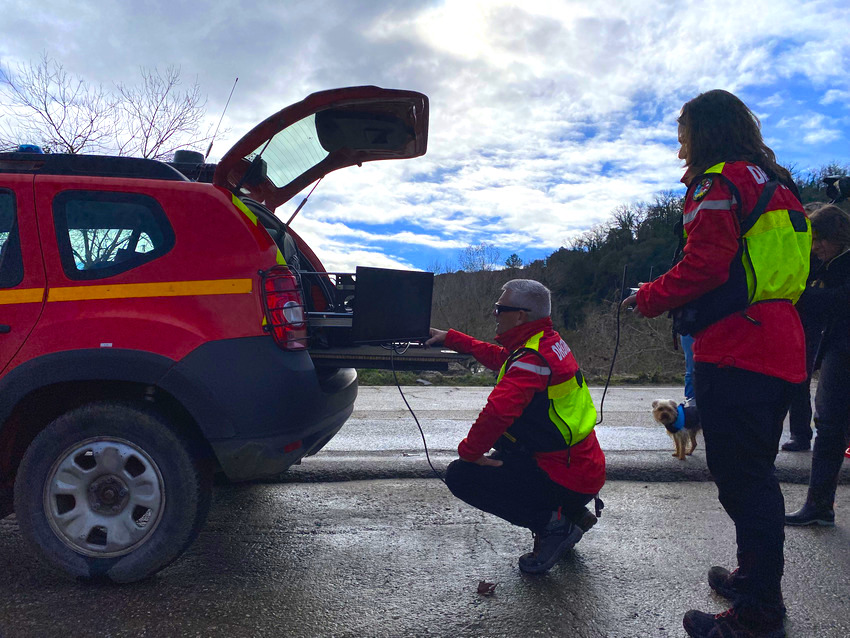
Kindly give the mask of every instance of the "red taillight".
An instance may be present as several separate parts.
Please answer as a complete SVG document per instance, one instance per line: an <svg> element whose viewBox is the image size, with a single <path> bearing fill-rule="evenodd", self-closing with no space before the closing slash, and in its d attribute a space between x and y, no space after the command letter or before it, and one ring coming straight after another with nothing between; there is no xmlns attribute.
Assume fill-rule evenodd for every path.
<svg viewBox="0 0 850 638"><path fill-rule="evenodd" d="M301 296L295 275L286 266L276 266L262 273L262 283L264 307L266 318L267 328L272 334L277 344L282 348L288 350L306 349L307 337L307 329L305 308Z"/></svg>

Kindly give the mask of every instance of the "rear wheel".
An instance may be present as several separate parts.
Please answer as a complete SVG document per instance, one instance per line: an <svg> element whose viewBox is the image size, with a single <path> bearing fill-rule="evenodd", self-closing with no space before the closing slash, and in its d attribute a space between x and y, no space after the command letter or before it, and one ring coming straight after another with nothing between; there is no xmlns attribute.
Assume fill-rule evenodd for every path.
<svg viewBox="0 0 850 638"><path fill-rule="evenodd" d="M133 582L155 573L175 560L193 542L205 520L211 497L211 477L189 440L177 434L160 415L142 405L102 402L80 407L56 419L31 443L18 470L15 486L15 507L21 531L49 564L83 580L106 578L116 582Z"/></svg>

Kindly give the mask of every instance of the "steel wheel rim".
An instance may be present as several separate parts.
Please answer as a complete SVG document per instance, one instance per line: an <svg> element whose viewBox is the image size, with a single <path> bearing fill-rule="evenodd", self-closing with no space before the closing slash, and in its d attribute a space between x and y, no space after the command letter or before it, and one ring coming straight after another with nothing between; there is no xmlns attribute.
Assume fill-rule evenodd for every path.
<svg viewBox="0 0 850 638"><path fill-rule="evenodd" d="M106 437L98 437L78 442L66 449L55 461L46 479L43 497L43 508L50 527L62 542L76 552L90 557L113 558L128 554L148 540L160 523L165 505L164 481L157 465L151 457L137 445L125 439Z"/></svg>

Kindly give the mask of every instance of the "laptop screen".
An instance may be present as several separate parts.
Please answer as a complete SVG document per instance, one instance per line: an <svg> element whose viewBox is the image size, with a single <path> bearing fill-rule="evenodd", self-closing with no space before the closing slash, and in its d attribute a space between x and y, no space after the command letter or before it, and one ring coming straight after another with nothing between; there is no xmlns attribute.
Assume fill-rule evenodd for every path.
<svg viewBox="0 0 850 638"><path fill-rule="evenodd" d="M352 341L359 344L394 342L425 341L429 336L434 273L396 270L357 266L356 270L352 325Z"/></svg>

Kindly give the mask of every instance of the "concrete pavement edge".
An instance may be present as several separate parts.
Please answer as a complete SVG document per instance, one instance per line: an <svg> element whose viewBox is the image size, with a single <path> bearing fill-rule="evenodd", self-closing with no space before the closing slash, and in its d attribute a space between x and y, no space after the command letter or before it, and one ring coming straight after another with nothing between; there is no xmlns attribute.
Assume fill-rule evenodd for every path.
<svg viewBox="0 0 850 638"><path fill-rule="evenodd" d="M320 482L404 478L436 478L423 452L413 453L398 450L374 452L321 452L315 456L304 459L301 464L293 467L276 480L287 482ZM704 451L698 450L683 462L673 458L669 451L614 451L606 453L608 480L646 482L696 482L712 480L705 461ZM776 460L777 478L781 483L808 484L811 462L811 453L780 453ZM449 463L458 457L453 451L435 450L430 452L432 465L442 474ZM843 484L850 484L850 463L845 463L839 480Z"/></svg>

